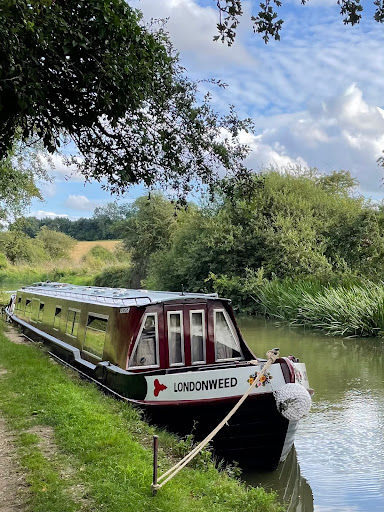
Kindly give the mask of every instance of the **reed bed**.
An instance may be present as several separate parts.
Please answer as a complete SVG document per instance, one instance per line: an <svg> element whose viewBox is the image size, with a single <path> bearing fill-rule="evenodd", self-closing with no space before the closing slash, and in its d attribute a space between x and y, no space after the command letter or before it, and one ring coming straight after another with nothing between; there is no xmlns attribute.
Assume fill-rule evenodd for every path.
<svg viewBox="0 0 384 512"><path fill-rule="evenodd" d="M324 331L328 334L336 336L384 336L384 283L375 283L368 281L333 286L329 285L324 286L319 282L272 281L265 284L258 294L261 305L266 315L291 324Z"/></svg>

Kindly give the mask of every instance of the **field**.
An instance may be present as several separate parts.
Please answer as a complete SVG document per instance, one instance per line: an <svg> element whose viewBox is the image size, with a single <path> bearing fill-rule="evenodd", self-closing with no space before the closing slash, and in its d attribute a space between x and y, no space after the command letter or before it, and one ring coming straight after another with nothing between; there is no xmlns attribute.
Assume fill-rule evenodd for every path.
<svg viewBox="0 0 384 512"><path fill-rule="evenodd" d="M120 241L118 240L102 240L100 241L79 241L75 246L71 252L71 258L74 262L78 262L92 247L97 246L101 246L106 248L112 252Z"/></svg>

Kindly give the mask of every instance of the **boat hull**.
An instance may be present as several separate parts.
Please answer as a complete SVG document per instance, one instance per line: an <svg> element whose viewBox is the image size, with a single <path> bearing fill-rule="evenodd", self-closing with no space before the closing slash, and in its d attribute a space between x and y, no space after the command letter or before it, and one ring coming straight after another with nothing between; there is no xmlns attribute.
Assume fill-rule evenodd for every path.
<svg viewBox="0 0 384 512"><path fill-rule="evenodd" d="M247 399L218 433L211 444L217 457L224 459L229 462L236 461L243 467L262 468L268 470L274 470L277 466L288 454L293 444L297 422L290 422L279 413L272 392L248 397ZM237 402L237 398L229 400L217 400L190 404L186 403L181 403L177 405L142 405L148 420L152 423L166 427L170 430L182 436L192 433L197 442L204 439L221 421Z"/></svg>

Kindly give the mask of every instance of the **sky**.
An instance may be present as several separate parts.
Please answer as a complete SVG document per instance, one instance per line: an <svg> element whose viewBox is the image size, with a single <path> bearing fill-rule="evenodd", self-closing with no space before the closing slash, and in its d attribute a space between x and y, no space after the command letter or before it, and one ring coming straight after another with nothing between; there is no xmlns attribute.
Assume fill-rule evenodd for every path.
<svg viewBox="0 0 384 512"><path fill-rule="evenodd" d="M256 130L254 135L243 135L252 150L246 162L255 172L272 165L281 167L293 165L317 168L321 171L348 170L360 183L360 192L369 198L381 201L384 197L384 169L376 163L384 148L384 27L373 20L373 0L361 0L364 9L362 22L355 26L344 26L336 0L311 0L303 7L300 0L284 0L280 15L284 20L280 41L271 41L266 46L260 35L253 33L250 15L257 12L258 2L243 2L244 14L238 29L235 43L230 47L220 42L213 42L218 16L215 0L131 0L129 4L142 10L145 19L166 18L170 35L189 77L199 80L213 78L221 80L229 86L224 89L202 83L212 94L212 103L216 110L225 113L230 103L234 105L240 116L253 118ZM91 216L95 207L116 200L97 183L85 184L81 176L74 174L55 157L55 168L49 171L54 181L41 187L45 202L34 201L30 213L39 217L65 215L72 219ZM128 202L145 193L143 187L134 187L120 201Z"/></svg>

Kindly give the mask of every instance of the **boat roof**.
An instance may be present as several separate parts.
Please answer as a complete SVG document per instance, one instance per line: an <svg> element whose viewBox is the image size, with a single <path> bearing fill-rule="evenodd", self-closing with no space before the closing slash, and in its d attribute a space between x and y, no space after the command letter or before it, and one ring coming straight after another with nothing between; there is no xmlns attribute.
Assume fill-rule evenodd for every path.
<svg viewBox="0 0 384 512"><path fill-rule="evenodd" d="M75 300L81 302L103 304L111 306L140 306L171 301L181 301L191 299L210 300L219 299L216 293L209 294L145 290L139 289L114 288L72 285L67 283L51 282L38 282L21 288L22 291L40 295L59 297Z"/></svg>

